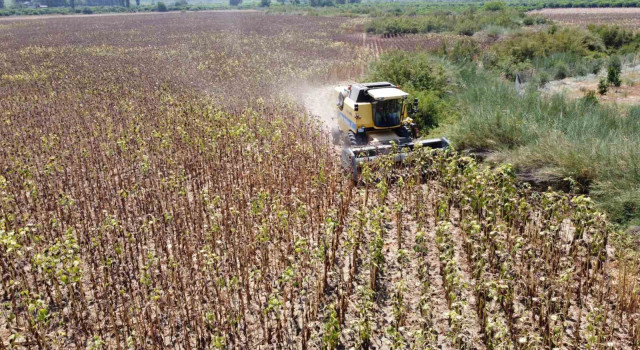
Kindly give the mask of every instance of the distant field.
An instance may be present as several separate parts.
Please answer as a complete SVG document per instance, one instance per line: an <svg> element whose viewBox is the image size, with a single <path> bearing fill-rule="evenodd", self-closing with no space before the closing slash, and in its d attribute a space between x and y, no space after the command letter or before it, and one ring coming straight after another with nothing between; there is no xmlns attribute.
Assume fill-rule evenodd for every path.
<svg viewBox="0 0 640 350"><path fill-rule="evenodd" d="M560 8L558 9L546 9L533 11L530 13L538 14L561 23L566 24L585 26L589 24L615 24L630 28L640 28L640 8Z"/></svg>

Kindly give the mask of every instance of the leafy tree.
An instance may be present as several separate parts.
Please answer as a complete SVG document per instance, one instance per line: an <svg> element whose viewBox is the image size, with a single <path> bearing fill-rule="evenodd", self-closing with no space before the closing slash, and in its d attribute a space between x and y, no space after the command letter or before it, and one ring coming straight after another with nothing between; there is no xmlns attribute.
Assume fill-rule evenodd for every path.
<svg viewBox="0 0 640 350"><path fill-rule="evenodd" d="M341 4L346 4L346 0L335 0L336 4L343 5Z"/></svg>
<svg viewBox="0 0 640 350"><path fill-rule="evenodd" d="M0 0L0 8L4 8L4 0Z"/></svg>
<svg viewBox="0 0 640 350"><path fill-rule="evenodd" d="M136 0L136 6L139 7L140 5L140 0Z"/></svg>
<svg viewBox="0 0 640 350"><path fill-rule="evenodd" d="M167 8L166 4L163 2L158 2L157 5L157 11L160 12L167 12L168 9Z"/></svg>
<svg viewBox="0 0 640 350"><path fill-rule="evenodd" d="M229 0L229 4L232 6L237 6L241 4L242 2L242 0Z"/></svg>
<svg viewBox="0 0 640 350"><path fill-rule="evenodd" d="M260 6L263 7L270 7L271 1L272 0L261 0Z"/></svg>
<svg viewBox="0 0 640 350"><path fill-rule="evenodd" d="M609 62L607 79L610 84L619 87L621 84L621 80L620 76L621 72L621 62L619 56L612 56Z"/></svg>

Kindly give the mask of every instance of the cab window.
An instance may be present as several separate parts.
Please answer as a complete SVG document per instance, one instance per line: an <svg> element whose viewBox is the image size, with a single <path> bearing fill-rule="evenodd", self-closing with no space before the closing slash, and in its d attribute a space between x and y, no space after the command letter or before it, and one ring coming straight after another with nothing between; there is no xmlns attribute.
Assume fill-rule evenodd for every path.
<svg viewBox="0 0 640 350"><path fill-rule="evenodd" d="M374 106L374 122L375 126L380 127L391 127L399 125L401 123L402 109L403 105L402 100L394 99L395 100L378 101Z"/></svg>

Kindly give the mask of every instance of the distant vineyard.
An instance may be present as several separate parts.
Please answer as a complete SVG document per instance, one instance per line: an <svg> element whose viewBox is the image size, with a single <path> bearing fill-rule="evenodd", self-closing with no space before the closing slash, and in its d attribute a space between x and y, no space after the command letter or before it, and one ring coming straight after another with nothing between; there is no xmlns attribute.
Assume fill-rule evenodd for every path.
<svg viewBox="0 0 640 350"><path fill-rule="evenodd" d="M594 8L588 9L567 8L563 9L547 9L532 12L563 24L579 25L585 27L591 24L600 25L616 25L627 28L640 28L640 9L636 9L628 8L624 9L616 8Z"/></svg>

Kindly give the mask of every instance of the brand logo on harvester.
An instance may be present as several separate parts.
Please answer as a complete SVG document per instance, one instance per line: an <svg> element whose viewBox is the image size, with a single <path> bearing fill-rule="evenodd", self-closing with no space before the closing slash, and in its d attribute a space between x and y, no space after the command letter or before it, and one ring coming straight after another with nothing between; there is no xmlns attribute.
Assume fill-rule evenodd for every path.
<svg viewBox="0 0 640 350"><path fill-rule="evenodd" d="M354 122L345 115L342 112L338 111L338 117L348 124L349 127L354 130L356 129L356 125L355 122Z"/></svg>

